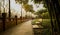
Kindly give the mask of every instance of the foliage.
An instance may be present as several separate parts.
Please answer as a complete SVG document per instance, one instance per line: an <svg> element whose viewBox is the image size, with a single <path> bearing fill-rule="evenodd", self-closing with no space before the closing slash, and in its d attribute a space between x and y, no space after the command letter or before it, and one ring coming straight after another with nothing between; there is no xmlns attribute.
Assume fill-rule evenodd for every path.
<svg viewBox="0 0 60 35"><path fill-rule="evenodd" d="M24 6L23 4L23 6L27 13L29 11L30 12L34 12L32 5L25 4Z"/></svg>
<svg viewBox="0 0 60 35"><path fill-rule="evenodd" d="M34 3L39 3L43 0L34 0Z"/></svg>
<svg viewBox="0 0 60 35"><path fill-rule="evenodd" d="M42 25L46 28L51 28L51 23L50 19L43 19Z"/></svg>
<svg viewBox="0 0 60 35"><path fill-rule="evenodd" d="M32 22L32 25L37 23L35 22L38 22L38 19L34 19Z"/></svg>
<svg viewBox="0 0 60 35"><path fill-rule="evenodd" d="M47 10L39 10L39 11L34 14L38 14L37 15L47 12Z"/></svg>
<svg viewBox="0 0 60 35"><path fill-rule="evenodd" d="M43 25L44 29L42 29L43 31L41 35L52 35L52 32L51 23L50 19L43 19L42 23L42 27ZM36 19L32 21L32 24L37 24L34 22L38 22L38 19ZM37 31L38 31L38 30L37 29ZM39 33L39 35L40 35L40 34Z"/></svg>
<svg viewBox="0 0 60 35"><path fill-rule="evenodd" d="M43 19L43 20L42 24L45 29L43 33L43 35L52 35L52 32L51 23L50 19Z"/></svg>
<svg viewBox="0 0 60 35"><path fill-rule="evenodd" d="M45 5L43 6L47 8L45 1L46 0L34 0L35 5L36 4L41 4L39 3L43 2L41 3Z"/></svg>
<svg viewBox="0 0 60 35"><path fill-rule="evenodd" d="M49 19L50 17L49 13L47 12L40 14L42 15L44 19Z"/></svg>
<svg viewBox="0 0 60 35"><path fill-rule="evenodd" d="M41 17L45 18L49 17L49 13L48 15L47 10L41 10L35 13L36 14L38 15L38 17Z"/></svg>
<svg viewBox="0 0 60 35"><path fill-rule="evenodd" d="M27 4L28 2L28 0L15 0L20 3Z"/></svg>

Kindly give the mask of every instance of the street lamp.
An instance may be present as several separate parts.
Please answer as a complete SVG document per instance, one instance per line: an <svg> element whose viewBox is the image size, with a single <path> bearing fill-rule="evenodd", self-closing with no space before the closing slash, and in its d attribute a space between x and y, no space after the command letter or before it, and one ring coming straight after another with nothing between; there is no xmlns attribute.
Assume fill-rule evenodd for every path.
<svg viewBox="0 0 60 35"><path fill-rule="evenodd" d="M11 19L11 15L10 4L10 0L9 1L9 20L11 20L10 17Z"/></svg>
<svg viewBox="0 0 60 35"><path fill-rule="evenodd" d="M21 1L21 23L23 18L22 17L22 0Z"/></svg>

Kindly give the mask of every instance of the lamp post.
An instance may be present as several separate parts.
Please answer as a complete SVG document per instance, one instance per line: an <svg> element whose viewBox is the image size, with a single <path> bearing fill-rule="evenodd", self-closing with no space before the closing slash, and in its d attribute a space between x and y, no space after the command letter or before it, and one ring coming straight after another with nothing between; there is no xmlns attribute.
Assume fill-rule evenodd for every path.
<svg viewBox="0 0 60 35"><path fill-rule="evenodd" d="M11 19L11 15L10 4L10 0L9 1L9 20L11 20L10 17Z"/></svg>
<svg viewBox="0 0 60 35"><path fill-rule="evenodd" d="M16 24L17 26L17 15L15 15Z"/></svg>
<svg viewBox="0 0 60 35"><path fill-rule="evenodd" d="M22 0L20 1L21 3L21 18L20 16L21 19L21 23L23 19L22 14Z"/></svg>
<svg viewBox="0 0 60 35"><path fill-rule="evenodd" d="M3 8L2 19L3 27L3 31L5 31L5 26L6 18L5 7L5 0L3 0L3 6L4 10Z"/></svg>

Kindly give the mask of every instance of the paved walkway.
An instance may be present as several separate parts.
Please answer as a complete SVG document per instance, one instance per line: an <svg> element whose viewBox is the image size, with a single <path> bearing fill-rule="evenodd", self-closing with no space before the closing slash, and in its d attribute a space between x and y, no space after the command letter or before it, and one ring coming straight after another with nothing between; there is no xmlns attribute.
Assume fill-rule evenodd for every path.
<svg viewBox="0 0 60 35"><path fill-rule="evenodd" d="M1 34L0 35L34 35L33 32L31 21L32 20L28 21L16 26L17 27L14 27L6 31Z"/></svg>

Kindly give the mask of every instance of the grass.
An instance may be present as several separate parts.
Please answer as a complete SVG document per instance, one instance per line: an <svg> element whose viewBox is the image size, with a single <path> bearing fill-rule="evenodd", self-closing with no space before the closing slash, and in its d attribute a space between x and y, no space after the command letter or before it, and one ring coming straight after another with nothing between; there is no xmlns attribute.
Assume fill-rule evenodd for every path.
<svg viewBox="0 0 60 35"><path fill-rule="evenodd" d="M32 21L32 25L35 24L37 23L35 22L40 22L41 24L42 20L40 21L39 19L35 19Z"/></svg>
<svg viewBox="0 0 60 35"><path fill-rule="evenodd" d="M52 33L51 23L50 19L43 19L42 24L42 25L44 28L42 34L43 35L51 35ZM36 21L37 23L38 19L36 19L32 21L32 24L35 24Z"/></svg>
<svg viewBox="0 0 60 35"><path fill-rule="evenodd" d="M43 19L42 24L45 28L46 27L50 28L51 27L51 23L50 19Z"/></svg>
<svg viewBox="0 0 60 35"><path fill-rule="evenodd" d="M47 35L51 35L52 33L51 23L50 19L43 19L42 25L43 25L45 29L43 33L43 34Z"/></svg>

